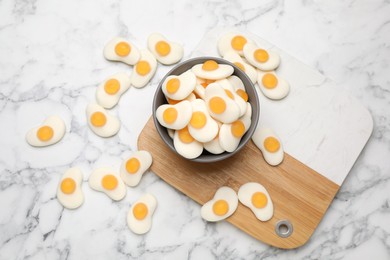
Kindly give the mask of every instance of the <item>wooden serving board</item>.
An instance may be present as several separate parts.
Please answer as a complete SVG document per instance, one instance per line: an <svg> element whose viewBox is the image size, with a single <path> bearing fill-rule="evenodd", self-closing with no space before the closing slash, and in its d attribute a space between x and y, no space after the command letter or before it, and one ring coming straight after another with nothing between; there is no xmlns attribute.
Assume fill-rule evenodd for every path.
<svg viewBox="0 0 390 260"><path fill-rule="evenodd" d="M211 199L218 188L222 186L228 186L237 191L241 185L250 182L258 182L265 186L269 193L274 204L274 216L270 221L264 222L259 221L249 209L239 203L237 211L226 220L257 239L274 246L282 248L293 248L303 245L310 237L323 216L338 190L339 186L298 161L286 153L283 163L276 167L269 166L263 159L260 151L251 141L236 155L226 160L210 164L197 163L186 160L179 156L168 148L156 131L152 118L150 118L138 139L138 149L149 151L153 157L153 162L151 170L165 181L201 205ZM275 226L278 221L289 219L293 226L293 233L287 238L280 238L275 231Z"/></svg>
<svg viewBox="0 0 390 260"><path fill-rule="evenodd" d="M154 160L151 170L165 181L197 202L202 204L211 199L218 188L225 185L237 190L243 184L250 181L262 183L269 192L275 207L273 218L267 222L261 222L254 217L250 210L239 204L237 211L226 220L252 236L268 244L282 248L296 248L306 243L316 228L372 133L373 123L369 112L360 102L342 91L343 88L282 50L252 33L243 31L237 32L253 40L259 45L279 53L282 61L276 72L290 83L290 94L281 101L266 99L256 86L260 105L259 126L272 128L281 140L285 151L285 158L282 164L277 167L270 166L264 161L260 152L251 141L235 156L221 162L209 164L200 164L185 160L174 153L165 145L156 131L152 120L148 121L138 140L138 148L150 151ZM221 35L236 30L233 28L216 28L207 33L192 53L191 57L218 56L217 42ZM289 237L278 236L274 229L279 220L288 220L292 225L293 231Z"/></svg>

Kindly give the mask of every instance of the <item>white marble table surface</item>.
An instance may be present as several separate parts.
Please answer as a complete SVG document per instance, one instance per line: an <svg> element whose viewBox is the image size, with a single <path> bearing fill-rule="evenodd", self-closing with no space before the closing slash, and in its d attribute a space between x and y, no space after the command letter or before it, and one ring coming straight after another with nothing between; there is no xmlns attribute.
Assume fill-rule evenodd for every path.
<svg viewBox="0 0 390 260"><path fill-rule="evenodd" d="M166 259L390 259L390 2L373 0L321 2L313 1L217 1L86 1L0 0L0 259L127 259L131 258ZM200 218L198 205L166 184L152 173L148 171L138 188L129 189L125 200L114 203L103 194L92 191L86 183L92 169L101 166L118 167L124 157L136 148L137 137L151 113L151 105L156 83L169 68L160 66L152 84L142 89L129 89L113 112L121 118L123 127L117 136L107 139L98 138L86 127L85 108L88 102L93 101L96 86L107 76L120 71L130 71L129 66L106 61L102 56L103 45L111 38L120 34L144 48L148 34L156 31L165 34L169 38L183 43L187 57L205 33L216 26L234 26L251 31L273 43L340 84L348 92L359 99L371 111L374 121L374 133L348 176L327 213L309 242L301 248L286 251L274 248L257 241L227 223L207 224ZM128 230L124 219L130 204L145 191L157 195L159 204L154 217L152 230L144 236L136 236ZM84 205L76 211L64 210L55 197L57 184L62 173L71 166L80 166L84 173L83 189L86 199ZM56 145L42 149L31 148L24 140L25 132L51 114L58 114L64 119L68 128L65 138Z"/></svg>

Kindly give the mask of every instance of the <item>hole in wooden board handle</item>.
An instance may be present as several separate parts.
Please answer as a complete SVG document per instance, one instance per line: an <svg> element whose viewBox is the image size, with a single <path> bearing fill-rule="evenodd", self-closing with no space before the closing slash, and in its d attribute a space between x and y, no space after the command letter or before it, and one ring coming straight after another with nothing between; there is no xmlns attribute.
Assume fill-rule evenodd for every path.
<svg viewBox="0 0 390 260"><path fill-rule="evenodd" d="M293 231L293 227L290 221L288 220L281 220L277 222L275 227L275 231L277 234L279 236L283 238L289 237L292 233Z"/></svg>

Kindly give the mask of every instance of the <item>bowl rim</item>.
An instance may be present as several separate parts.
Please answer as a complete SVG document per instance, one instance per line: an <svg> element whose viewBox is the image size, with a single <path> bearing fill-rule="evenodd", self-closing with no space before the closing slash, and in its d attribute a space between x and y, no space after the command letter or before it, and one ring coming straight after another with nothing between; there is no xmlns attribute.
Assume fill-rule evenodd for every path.
<svg viewBox="0 0 390 260"><path fill-rule="evenodd" d="M155 92L152 104L152 115L155 127L160 137L163 141L170 149L181 157L189 161L196 162L204 163L208 163L220 161L228 158L234 155L244 148L245 146L250 140L254 132L257 127L259 121L260 111L260 104L258 96L256 89L254 85L245 72L244 72L238 67L234 64L224 59L219 57L207 56L199 56L201 57L196 57L185 60L177 64L165 74L165 76L160 80ZM241 139L239 144L237 148L232 152L224 152L220 154L210 154L213 156L206 158L202 158L202 154L196 158L192 159L185 158L177 152L173 145L170 144L166 139L170 137L162 133L160 128L167 129L161 125L158 121L156 117L157 104L157 99L160 93L162 93L162 85L165 80L168 76L175 75L174 72L179 68L187 64L197 62L193 65L200 64L207 60L214 60L221 64L226 64L232 66L236 70L240 71L243 77L245 77L247 82L253 90L254 95L251 99L255 98L249 102L252 106L252 115L250 128ZM252 101L257 104L257 109L253 109ZM236 75L238 77L242 80L240 76ZM248 87L245 85L246 89Z"/></svg>

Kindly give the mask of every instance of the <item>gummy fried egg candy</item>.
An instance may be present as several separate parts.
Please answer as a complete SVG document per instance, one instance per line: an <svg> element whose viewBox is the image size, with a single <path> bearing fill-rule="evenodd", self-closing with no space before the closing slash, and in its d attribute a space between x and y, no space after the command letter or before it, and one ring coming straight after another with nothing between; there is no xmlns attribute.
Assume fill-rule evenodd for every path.
<svg viewBox="0 0 390 260"><path fill-rule="evenodd" d="M246 74L252 82L254 84L256 83L257 79L257 73L256 69L244 61L241 57L241 56L236 53L236 52L231 51L229 52L228 52L222 57L226 60L232 63L238 67L244 72L246 73Z"/></svg>
<svg viewBox="0 0 390 260"><path fill-rule="evenodd" d="M191 136L196 140L200 142L208 142L215 138L218 133L219 129L218 124L209 114L205 102L201 99L197 99L191 102L192 108L192 116L190 121L188 125L188 129Z"/></svg>
<svg viewBox="0 0 390 260"><path fill-rule="evenodd" d="M138 199L131 207L127 215L127 224L130 230L136 234L144 234L148 232L151 228L152 224L152 217L154 213L157 206L157 200L153 195L149 194L145 194Z"/></svg>
<svg viewBox="0 0 390 260"><path fill-rule="evenodd" d="M230 81L226 79L216 81L217 85L218 84L224 89L229 98L235 101L235 102L238 106L240 110L240 114L239 115L240 117L246 113L247 109L247 102L240 96L235 92L233 87L230 83Z"/></svg>
<svg viewBox="0 0 390 260"><path fill-rule="evenodd" d="M81 186L83 179L82 173L80 169L75 167L76 168L71 168L66 171L63 175L60 181L59 185L57 189L57 198L60 203L66 208L70 209L74 209L79 207L83 204L84 200L84 196L82 191Z"/></svg>
<svg viewBox="0 0 390 260"><path fill-rule="evenodd" d="M143 175L150 167L152 163L152 157L150 153L146 151L137 151L124 160L121 166L120 171L120 175L125 184L131 187L137 186L139 183Z"/></svg>
<svg viewBox="0 0 390 260"><path fill-rule="evenodd" d="M222 57L228 52L233 51L240 55L241 56L243 56L243 49L246 44L251 43L253 44L253 41L244 36L243 35L232 32L230 32L220 37L217 44L219 53Z"/></svg>
<svg viewBox="0 0 390 260"><path fill-rule="evenodd" d="M171 129L178 130L184 128L188 124L191 119L192 113L192 105L188 100L184 100L174 105L165 104L158 107L156 111L156 117L160 124L165 127Z"/></svg>
<svg viewBox="0 0 390 260"><path fill-rule="evenodd" d="M140 53L140 59L135 65L132 73L130 79L131 77L131 83L134 87L139 88L141 88L145 86L151 79L154 75L156 71L157 67L157 62L154 56L147 50L141 50Z"/></svg>
<svg viewBox="0 0 390 260"><path fill-rule="evenodd" d="M238 198L240 202L251 210L260 221L267 221L271 219L273 215L273 204L268 192L264 187L264 186L258 183L251 182L245 184L241 186L238 192Z"/></svg>
<svg viewBox="0 0 390 260"><path fill-rule="evenodd" d="M273 166L277 166L282 162L284 157L284 153L282 145L278 137L274 133L272 129L266 128L258 127L253 134L252 139L255 144L261 151L264 158L267 163Z"/></svg>
<svg viewBox="0 0 390 260"><path fill-rule="evenodd" d="M113 200L116 201L122 200L126 195L127 191L124 183L117 173L111 168L99 168L94 170L91 174L89 178L89 186L93 189L104 193Z"/></svg>
<svg viewBox="0 0 390 260"><path fill-rule="evenodd" d="M216 83L212 83L208 85L205 91L205 102L207 106L209 112L212 117L217 120L223 123L231 123L235 121L239 118L241 113L240 108L237 104L227 93L223 87Z"/></svg>
<svg viewBox="0 0 390 260"><path fill-rule="evenodd" d="M182 156L188 159L192 159L196 158L202 154L203 150L203 145L192 137L189 132L188 127L185 127L185 128L175 131L173 142L176 152Z"/></svg>
<svg viewBox="0 0 390 260"><path fill-rule="evenodd" d="M137 63L139 61L140 57L140 52L137 47L128 41L124 39L119 37L115 37L107 43L105 47L103 52L104 56L107 60L116 61L120 61L125 63L129 65L133 65Z"/></svg>
<svg viewBox="0 0 390 260"><path fill-rule="evenodd" d="M238 77L234 75L233 75L226 79L230 82L231 87L232 85L237 95L239 95L244 101L248 102L248 100L249 98L244 85L241 79Z"/></svg>
<svg viewBox="0 0 390 260"><path fill-rule="evenodd" d="M92 103L87 106L86 110L86 114L89 127L93 132L99 136L104 137L109 137L115 135L119 131L121 124L117 117L111 115L102 107L96 104Z"/></svg>
<svg viewBox="0 0 390 260"><path fill-rule="evenodd" d="M127 91L130 87L131 83L129 76L125 73L121 72L111 76L98 86L96 93L96 99L99 105L105 108L109 109L113 107L118 103L120 98L123 93Z"/></svg>
<svg viewBox="0 0 390 260"><path fill-rule="evenodd" d="M199 64L195 65L192 67L192 71L197 77L205 79L214 80L222 79L227 77L233 74L234 70L232 66L225 64L219 64L214 60L208 60L203 63L204 64Z"/></svg>
<svg viewBox="0 0 390 260"><path fill-rule="evenodd" d="M280 62L280 58L279 54L275 52L270 50L266 50L262 48L257 47L255 44L246 44L244 48L244 55L247 61L252 65L261 70L266 71L274 70L279 66Z"/></svg>
<svg viewBox="0 0 390 260"><path fill-rule="evenodd" d="M282 99L288 95L289 91L290 88L288 83L283 79L278 76L274 71L264 72L259 70L258 73L258 84L260 89L265 96L271 99L278 100Z"/></svg>
<svg viewBox="0 0 390 260"><path fill-rule="evenodd" d="M238 205L238 200L236 192L230 187L223 186L217 190L213 198L209 201L204 204L201 209L201 215L203 219L207 221L214 222L222 220L227 218L233 214L236 210Z"/></svg>
<svg viewBox="0 0 390 260"><path fill-rule="evenodd" d="M178 76L172 75L167 77L164 81L162 85L162 90L166 97L167 97L174 100L182 100L189 96L189 95L193 92L197 82L196 83L196 78L195 74L193 74L191 70L189 70Z"/></svg>
<svg viewBox="0 0 390 260"><path fill-rule="evenodd" d="M162 35L158 33L152 33L148 38L148 48L156 58L159 62L165 65L170 65L176 63L182 59L183 55L183 49L182 45L179 44L168 40Z"/></svg>
<svg viewBox="0 0 390 260"><path fill-rule="evenodd" d="M58 142L62 139L65 134L65 129L66 129L64 121L60 117L56 116L50 116L45 119L41 125L33 128L28 131L26 135L26 140L31 146L42 147L54 144Z"/></svg>
<svg viewBox="0 0 390 260"><path fill-rule="evenodd" d="M238 146L242 137L248 130L251 124L251 120L252 112L251 106L248 102L246 113L240 118L232 123L228 124L222 124L219 134L219 141L221 148L228 152L233 152Z"/></svg>

